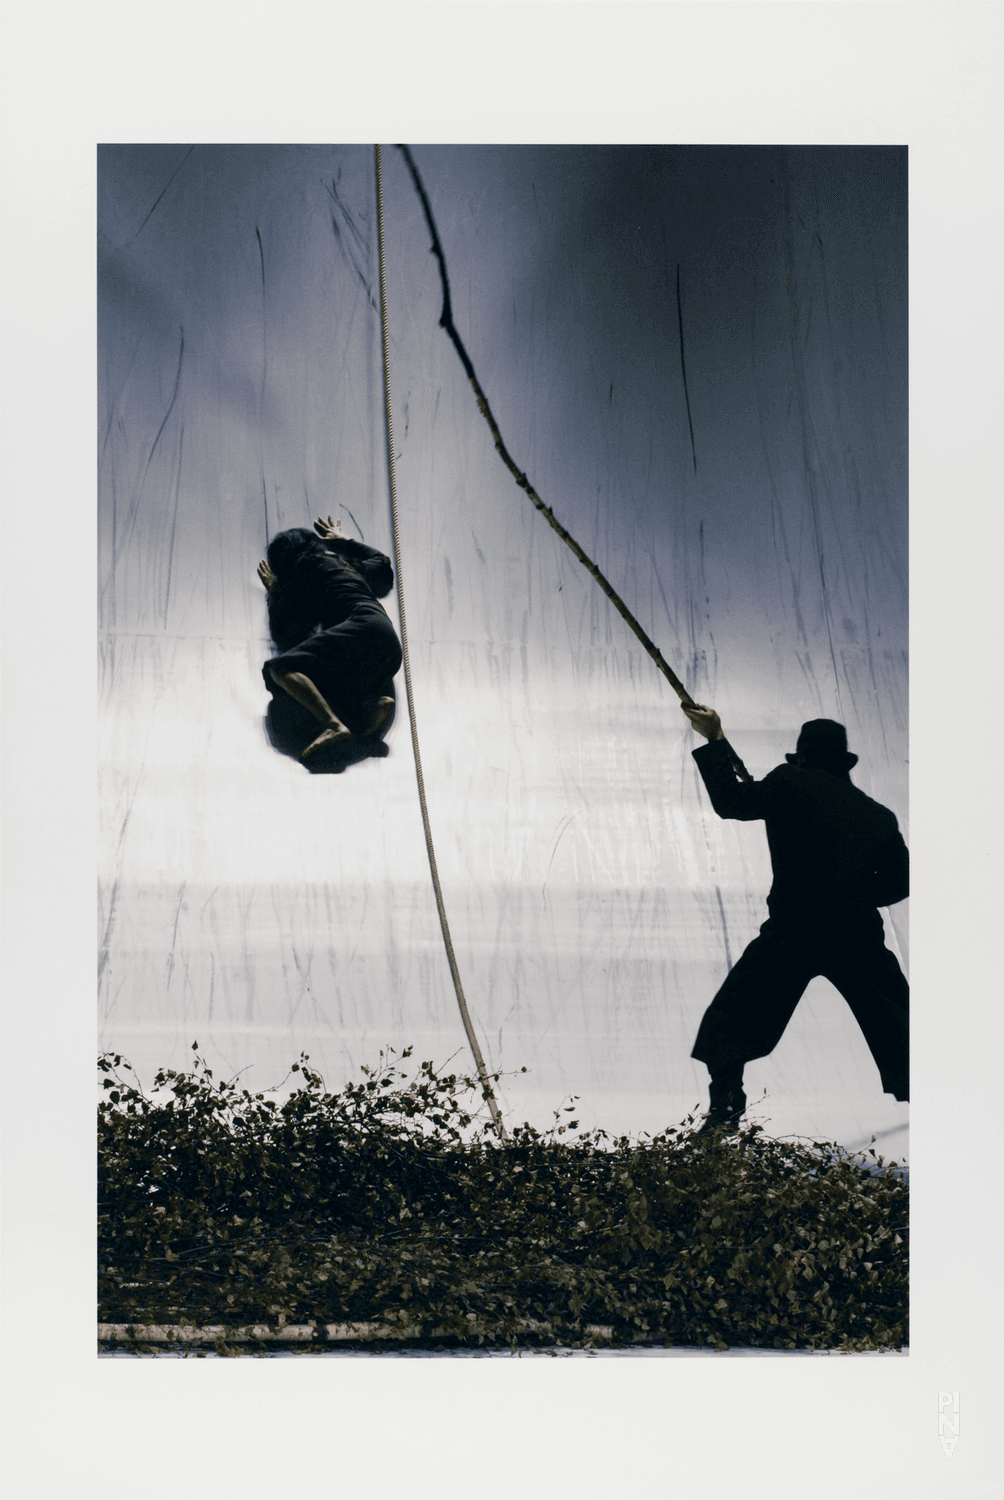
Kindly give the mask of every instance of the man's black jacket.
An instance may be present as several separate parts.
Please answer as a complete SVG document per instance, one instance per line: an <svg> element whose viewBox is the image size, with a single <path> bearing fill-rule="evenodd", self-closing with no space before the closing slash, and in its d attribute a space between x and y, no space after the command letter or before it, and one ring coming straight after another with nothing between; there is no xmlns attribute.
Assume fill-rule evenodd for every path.
<svg viewBox="0 0 1004 1500"><path fill-rule="evenodd" d="M774 877L767 903L772 919L837 919L901 901L909 894L909 857L894 814L852 785L848 777L821 769L807 770L787 764L775 768L761 781L741 782L733 766L729 744L722 738L696 748L693 753L716 813L723 818L765 821Z"/></svg>

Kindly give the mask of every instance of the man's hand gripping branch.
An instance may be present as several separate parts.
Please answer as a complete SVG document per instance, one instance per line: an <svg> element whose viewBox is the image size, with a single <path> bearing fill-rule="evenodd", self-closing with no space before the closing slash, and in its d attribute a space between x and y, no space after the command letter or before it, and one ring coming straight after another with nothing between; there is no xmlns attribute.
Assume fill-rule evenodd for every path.
<svg viewBox="0 0 1004 1500"><path fill-rule="evenodd" d="M708 741L716 740L725 738L720 718L716 711L706 706L698 704L693 705L681 703L681 710L688 718L693 728Z"/></svg>

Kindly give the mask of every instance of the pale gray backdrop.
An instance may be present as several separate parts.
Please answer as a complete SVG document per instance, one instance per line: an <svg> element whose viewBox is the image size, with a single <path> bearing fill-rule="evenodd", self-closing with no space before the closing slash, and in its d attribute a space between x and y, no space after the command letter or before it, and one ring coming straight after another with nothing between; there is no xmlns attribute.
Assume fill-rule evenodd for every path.
<svg viewBox="0 0 1004 1500"><path fill-rule="evenodd" d="M372 147L106 146L99 154L101 805L99 1035L150 1080L157 1065L184 1065L196 1038L215 1069L266 1087L305 1049L334 1087L390 1046L469 1065L428 878L406 718L399 713L388 759L317 777L272 750L264 734L266 611L255 569L270 533L331 510L352 534L392 550L383 440ZM626 600L696 698L714 704L754 776L779 763L805 717L838 717L861 758L853 779L907 822L906 152L897 148L417 147L413 148L436 214L451 275L455 319L515 460ZM399 152L383 150L391 367L407 613L425 774L440 870L465 990L509 1120L544 1124L570 1093L583 1124L637 1132L675 1123L706 1097L706 1071L688 1055L703 1008L766 914L769 865L762 825L722 824L709 809L676 698L622 621L503 469L454 350L437 326L442 294L422 212ZM823 1135L904 1155L907 1108L882 1095L877 1071L842 999L816 980L774 1055L746 1069L752 1110L772 1132ZM887 915L888 941L906 962L906 905ZM692 443L682 377L676 282L679 264Z"/></svg>

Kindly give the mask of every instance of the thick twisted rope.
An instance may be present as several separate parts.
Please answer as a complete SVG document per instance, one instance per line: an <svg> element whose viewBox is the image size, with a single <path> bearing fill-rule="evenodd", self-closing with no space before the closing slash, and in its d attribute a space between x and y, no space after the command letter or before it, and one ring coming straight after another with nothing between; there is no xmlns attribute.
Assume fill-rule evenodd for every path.
<svg viewBox="0 0 1004 1500"><path fill-rule="evenodd" d="M484 1097L500 1140L505 1142L508 1137L467 1006L451 937L435 856L421 761L410 664L402 572L393 445L389 365L389 348L384 250L381 160L381 147L375 145L375 160L378 251L386 442L397 595L400 623L404 677L419 798L429 864L446 952L462 1020L475 1062Z"/></svg>

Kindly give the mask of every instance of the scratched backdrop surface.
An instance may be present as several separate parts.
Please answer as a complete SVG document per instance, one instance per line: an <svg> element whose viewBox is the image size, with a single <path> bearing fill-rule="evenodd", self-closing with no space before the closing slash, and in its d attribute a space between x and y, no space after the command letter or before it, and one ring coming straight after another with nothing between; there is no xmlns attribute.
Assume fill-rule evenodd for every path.
<svg viewBox="0 0 1004 1500"><path fill-rule="evenodd" d="M184 1064L196 1039L213 1067L270 1086L303 1049L335 1087L390 1045L457 1067L469 1063L429 882L406 714L389 733L390 757L315 777L269 745L260 664L270 652L258 564L269 533L331 511L351 534L392 552L383 443L373 150L363 147L106 146L99 158L101 844L99 1042L127 1054L147 1083L157 1066ZM697 700L713 703L755 777L779 763L804 719L825 714L847 724L858 786L893 808L907 837L907 461L906 152L896 148L416 148L451 275L454 318L516 463L621 594ZM592 580L528 503L500 461L453 347L438 326L442 292L428 232L402 156L384 150L384 182L391 372L405 595L424 770L440 873L464 987L508 1120L545 1123L570 1094L583 1124L634 1132L676 1123L706 1097L706 1071L688 1056L702 1011L764 916L770 868L762 825L723 823L710 811L675 695ZM774 1055L746 1068L752 1110L772 1132L819 1135L905 1154L907 1107L882 1094L877 1072L843 1000L818 979ZM885 914L888 941L906 965L906 903Z"/></svg>

